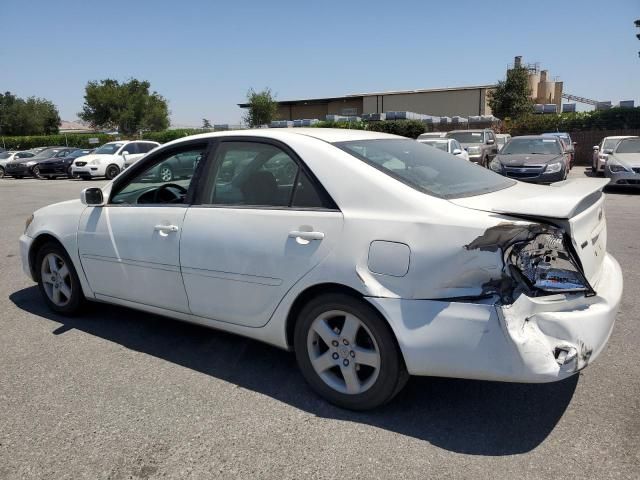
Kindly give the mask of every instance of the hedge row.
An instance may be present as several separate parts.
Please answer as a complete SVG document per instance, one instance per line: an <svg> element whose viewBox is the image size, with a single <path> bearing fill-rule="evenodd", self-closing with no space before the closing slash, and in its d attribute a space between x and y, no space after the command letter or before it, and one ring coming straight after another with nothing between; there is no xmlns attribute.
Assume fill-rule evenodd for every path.
<svg viewBox="0 0 640 480"><path fill-rule="evenodd" d="M411 138L416 138L426 131L426 125L422 122L415 120L390 120L388 121L366 122L320 122L313 126L320 128L337 128L348 129L367 130L393 134Z"/></svg>
<svg viewBox="0 0 640 480"><path fill-rule="evenodd" d="M580 131L640 129L640 107L632 108L625 108L617 107L606 110L543 115L530 115L521 119L505 122L504 130L512 135L536 134L551 131L566 131L571 132Z"/></svg>

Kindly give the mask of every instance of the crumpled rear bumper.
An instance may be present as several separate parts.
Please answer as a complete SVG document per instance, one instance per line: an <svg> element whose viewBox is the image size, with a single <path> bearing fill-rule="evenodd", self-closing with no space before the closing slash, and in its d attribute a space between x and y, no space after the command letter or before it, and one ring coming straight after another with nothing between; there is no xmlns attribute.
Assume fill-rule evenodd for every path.
<svg viewBox="0 0 640 480"><path fill-rule="evenodd" d="M604 348L612 331L622 294L623 282L620 267L614 258L607 254L604 260L600 280L594 288L598 294L590 297L578 294L549 296L532 298L522 295L510 306L497 306L488 300L484 303L380 298L367 298L386 317L398 340L408 370L410 374L504 381L541 383L561 380L579 371L596 358Z"/></svg>

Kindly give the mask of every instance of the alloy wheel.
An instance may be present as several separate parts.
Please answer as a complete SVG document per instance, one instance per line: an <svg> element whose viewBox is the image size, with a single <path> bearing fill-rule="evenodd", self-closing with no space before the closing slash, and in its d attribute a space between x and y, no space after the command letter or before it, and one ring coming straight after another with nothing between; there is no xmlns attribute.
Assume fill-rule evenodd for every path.
<svg viewBox="0 0 640 480"><path fill-rule="evenodd" d="M112 165L107 168L105 176L108 180L112 180L114 178L118 175L119 171L118 167Z"/></svg>
<svg viewBox="0 0 640 480"><path fill-rule="evenodd" d="M54 253L49 253L42 259L41 272L41 278L43 287L46 294L50 301L59 307L64 307L71 301L72 295L72 283L71 274L67 265L62 257Z"/></svg>
<svg viewBox="0 0 640 480"><path fill-rule="evenodd" d="M43 178L40 172L39 166L36 165L32 170L34 177L39 178Z"/></svg>
<svg viewBox="0 0 640 480"><path fill-rule="evenodd" d="M325 384L337 392L354 395L363 393L373 386L377 379L380 372L381 362L380 350L373 336L367 327L356 315L340 310L333 310L322 313L312 323L307 335L307 349L312 367Z"/></svg>
<svg viewBox="0 0 640 480"><path fill-rule="evenodd" d="M163 166L160 168L159 175L160 179L164 182L168 182L172 180L173 179L173 175L171 169L167 166Z"/></svg>

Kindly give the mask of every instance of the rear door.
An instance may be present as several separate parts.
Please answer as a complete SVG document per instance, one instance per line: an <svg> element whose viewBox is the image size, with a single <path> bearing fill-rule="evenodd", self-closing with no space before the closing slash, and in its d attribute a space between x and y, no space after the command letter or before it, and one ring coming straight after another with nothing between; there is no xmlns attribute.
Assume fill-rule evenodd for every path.
<svg viewBox="0 0 640 480"><path fill-rule="evenodd" d="M180 248L181 269L191 311L194 315L256 328L267 323L277 305L292 286L326 257L340 241L343 221L342 214L300 159L285 144L242 136L239 140L232 138L219 142L213 161L206 168L198 204L190 207L185 217Z"/></svg>

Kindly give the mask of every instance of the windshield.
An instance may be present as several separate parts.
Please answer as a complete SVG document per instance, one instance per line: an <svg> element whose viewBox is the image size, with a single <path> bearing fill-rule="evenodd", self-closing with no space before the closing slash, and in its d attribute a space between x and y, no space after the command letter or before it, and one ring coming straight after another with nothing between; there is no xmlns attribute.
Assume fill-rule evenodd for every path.
<svg viewBox="0 0 640 480"><path fill-rule="evenodd" d="M452 156L424 144L408 139L379 139L342 142L334 143L337 147L405 184L423 192L444 198L452 198L476 195L506 188L515 184L514 181L458 157Z"/></svg>
<svg viewBox="0 0 640 480"><path fill-rule="evenodd" d="M445 152L448 152L448 144L447 142L437 141L422 141L421 143L434 147Z"/></svg>
<svg viewBox="0 0 640 480"><path fill-rule="evenodd" d="M53 157L62 149L60 148L48 148L44 150L43 150L32 157L32 160L39 159L44 159Z"/></svg>
<svg viewBox="0 0 640 480"><path fill-rule="evenodd" d="M562 150L558 140L551 138L514 138L508 142L504 148L500 152L501 155L520 154L541 154L546 155L557 154L561 154Z"/></svg>
<svg viewBox="0 0 640 480"><path fill-rule="evenodd" d="M616 149L614 153L640 153L640 138L632 138L630 139L625 139L621 140Z"/></svg>
<svg viewBox="0 0 640 480"><path fill-rule="evenodd" d="M69 158L77 158L82 156L87 155L91 153L91 150L77 150L72 152L66 157Z"/></svg>
<svg viewBox="0 0 640 480"><path fill-rule="evenodd" d="M446 135L449 138L453 138L457 140L461 143L483 143L484 141L483 132L451 132Z"/></svg>
<svg viewBox="0 0 640 480"><path fill-rule="evenodd" d="M118 150L125 143L107 143L97 149L94 153L97 154L115 154Z"/></svg>

